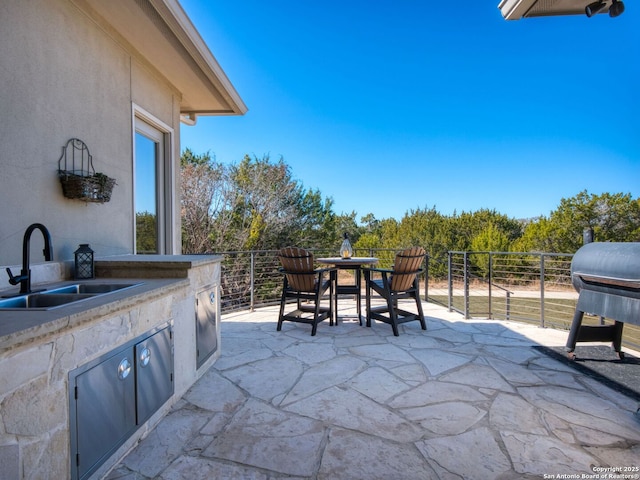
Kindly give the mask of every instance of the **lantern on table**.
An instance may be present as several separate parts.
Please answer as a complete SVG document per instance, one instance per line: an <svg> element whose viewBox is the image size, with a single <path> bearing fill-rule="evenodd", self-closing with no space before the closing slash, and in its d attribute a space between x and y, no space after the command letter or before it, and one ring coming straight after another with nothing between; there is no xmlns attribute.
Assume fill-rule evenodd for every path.
<svg viewBox="0 0 640 480"><path fill-rule="evenodd" d="M344 238L341 246L340 251L341 258L346 259L348 259L352 257L353 253L352 247L348 238L348 234L345 232L343 236Z"/></svg>

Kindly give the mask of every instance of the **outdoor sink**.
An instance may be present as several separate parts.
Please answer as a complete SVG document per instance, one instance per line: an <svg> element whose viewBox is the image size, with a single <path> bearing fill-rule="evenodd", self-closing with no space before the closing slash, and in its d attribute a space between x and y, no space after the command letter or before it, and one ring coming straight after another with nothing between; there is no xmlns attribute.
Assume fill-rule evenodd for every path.
<svg viewBox="0 0 640 480"><path fill-rule="evenodd" d="M56 288L36 293L28 294L4 299L0 299L0 310L48 310L84 300L97 297L141 285L143 283L107 283L103 284L97 283L77 283Z"/></svg>
<svg viewBox="0 0 640 480"><path fill-rule="evenodd" d="M141 283L127 284L122 284L108 283L104 284L92 283L79 283L65 286L42 292L43 295L60 294L106 294L141 285Z"/></svg>
<svg viewBox="0 0 640 480"><path fill-rule="evenodd" d="M36 293L0 300L0 309L43 309L47 310L94 297L94 294L71 294L65 293L49 294Z"/></svg>

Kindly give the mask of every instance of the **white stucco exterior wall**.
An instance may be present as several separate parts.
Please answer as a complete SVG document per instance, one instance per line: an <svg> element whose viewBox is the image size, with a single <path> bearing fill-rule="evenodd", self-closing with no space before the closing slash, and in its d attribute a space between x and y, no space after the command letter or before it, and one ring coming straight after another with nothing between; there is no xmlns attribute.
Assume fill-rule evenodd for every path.
<svg viewBox="0 0 640 480"><path fill-rule="evenodd" d="M89 243L99 256L133 253L132 104L137 104L173 129L173 163L179 168L179 113L180 93L124 44L118 42L117 37L101 27L69 0L3 0L0 4L0 82L2 88L0 107L3 117L0 129L0 201L3 210L0 225L0 266L21 264L23 232L31 223L39 222L47 226L52 235L55 261L70 260L79 243ZM58 161L66 141L75 137L85 141L92 155L95 169L117 180L110 203L102 204L87 203L64 198L57 175ZM37 231L33 238L33 252L41 252L41 240ZM175 220L179 223L179 206L174 198ZM32 253L32 263L42 262L44 258ZM179 226L173 234L179 251Z"/></svg>

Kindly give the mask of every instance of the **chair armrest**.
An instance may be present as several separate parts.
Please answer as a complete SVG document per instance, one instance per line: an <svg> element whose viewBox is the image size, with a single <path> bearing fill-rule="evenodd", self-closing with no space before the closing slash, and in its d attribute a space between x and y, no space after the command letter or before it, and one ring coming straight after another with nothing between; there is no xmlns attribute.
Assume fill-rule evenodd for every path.
<svg viewBox="0 0 640 480"><path fill-rule="evenodd" d="M283 269L285 268L279 266L278 271L283 274L296 275L315 275L319 273L324 273L334 271L337 269L333 267L322 268L318 268L311 271L290 271Z"/></svg>
<svg viewBox="0 0 640 480"><path fill-rule="evenodd" d="M368 271L384 273L393 273L393 270L391 269L375 268L369 267L365 267L361 269L364 271Z"/></svg>
<svg viewBox="0 0 640 480"><path fill-rule="evenodd" d="M370 268L363 268L363 270L366 270L374 272L388 273L400 275L399 273L392 269ZM419 274L424 272L424 268L423 270L422 268L417 270L408 272L404 272L400 273L403 275L415 274Z"/></svg>

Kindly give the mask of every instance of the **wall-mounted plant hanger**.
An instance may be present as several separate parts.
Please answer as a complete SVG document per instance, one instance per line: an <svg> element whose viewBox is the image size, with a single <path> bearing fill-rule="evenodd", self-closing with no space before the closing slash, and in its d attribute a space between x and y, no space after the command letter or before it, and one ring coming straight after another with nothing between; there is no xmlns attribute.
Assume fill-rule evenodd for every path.
<svg viewBox="0 0 640 480"><path fill-rule="evenodd" d="M113 188L116 184L115 180L102 173L96 173L92 161L92 157L86 144L81 139L71 138L62 149L62 154L58 162L58 176L62 185L63 194L66 198L77 199L87 202L103 203L110 201Z"/></svg>

